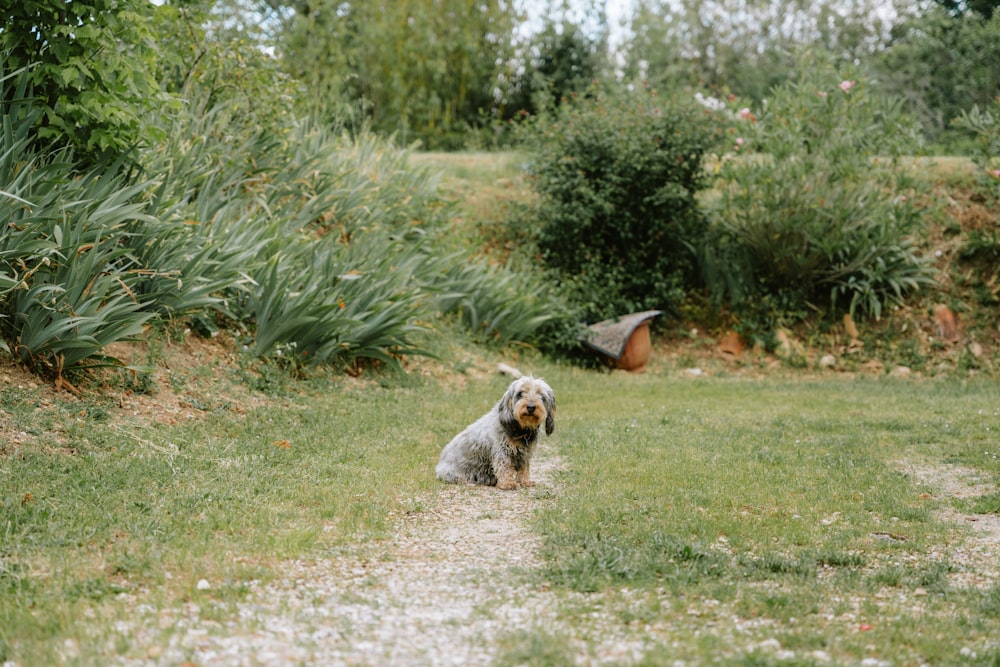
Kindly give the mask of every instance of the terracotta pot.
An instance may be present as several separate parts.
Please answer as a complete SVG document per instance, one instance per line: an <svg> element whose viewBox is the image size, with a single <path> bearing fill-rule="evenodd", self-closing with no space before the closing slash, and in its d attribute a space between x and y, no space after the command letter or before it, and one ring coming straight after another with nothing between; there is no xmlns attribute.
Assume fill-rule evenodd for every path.
<svg viewBox="0 0 1000 667"><path fill-rule="evenodd" d="M644 322L634 329L627 342L623 354L615 362L615 366L624 370L633 371L639 370L647 364L650 356L651 342L648 324Z"/></svg>

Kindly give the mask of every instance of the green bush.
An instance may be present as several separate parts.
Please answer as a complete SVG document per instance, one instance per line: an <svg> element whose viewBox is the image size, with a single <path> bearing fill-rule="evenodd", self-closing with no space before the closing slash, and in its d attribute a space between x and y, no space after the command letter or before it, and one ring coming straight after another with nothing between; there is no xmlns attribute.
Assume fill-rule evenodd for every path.
<svg viewBox="0 0 1000 667"><path fill-rule="evenodd" d="M540 196L537 242L546 266L556 272L559 282L572 301L579 304L584 318L594 321L649 308L674 309L697 280L694 248L700 244L707 226L695 196L704 184L702 161L709 139L705 111L691 104L659 98L654 91L621 89L609 92L594 90L584 97L563 104L553 118L540 121L529 142L534 155L535 186Z"/></svg>
<svg viewBox="0 0 1000 667"><path fill-rule="evenodd" d="M721 158L721 195L714 205L714 227L702 251L702 269L713 294L742 317L744 328L773 326L775 320L794 319L824 305L878 318L887 306L902 301L905 293L933 281L930 266L914 247L912 236L920 224L903 169L897 168L896 158L918 149L915 127L901 113L898 103L876 94L871 83L842 76L821 62L806 61L798 82L776 88L757 119L747 109L735 115L730 153Z"/></svg>

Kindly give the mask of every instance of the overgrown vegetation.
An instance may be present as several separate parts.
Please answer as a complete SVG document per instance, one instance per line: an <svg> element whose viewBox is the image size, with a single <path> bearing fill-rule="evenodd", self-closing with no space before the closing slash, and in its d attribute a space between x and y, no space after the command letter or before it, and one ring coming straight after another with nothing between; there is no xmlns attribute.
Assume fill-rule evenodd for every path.
<svg viewBox="0 0 1000 667"><path fill-rule="evenodd" d="M900 157L919 151L918 132L900 110L899 102L872 94L870 82L854 79L806 56L800 79L795 84L776 87L759 115L745 109L737 113L730 151L722 157L719 172L721 194L713 212L715 230L704 246L702 271L715 298L730 306L738 319L737 328L754 335L817 310L878 318L891 306L901 304L907 295L933 282L933 273L926 257L921 256L916 239L922 228L909 175L899 164Z"/></svg>
<svg viewBox="0 0 1000 667"><path fill-rule="evenodd" d="M432 312L455 310L455 293L464 294L468 326L504 341L527 340L547 318L527 275L516 278L523 290L505 286L493 268L475 263L462 267L462 257L440 258L434 249L448 210L435 193L430 173L407 166L407 155L366 134L352 139L304 121L289 122L282 135L261 128L230 105L213 106L195 92L187 112L161 114L157 130L165 139L144 152L141 172L124 159L102 158L85 167L70 147L53 151L32 141L40 110L27 92L31 84L24 69L5 78L4 132L0 139L5 199L14 203L2 209L2 284L6 297L0 306L5 345L24 362L72 388L66 377L100 365L121 363L104 352L111 343L140 336L148 323L190 320L209 335L224 327L248 341L246 351L254 357L280 357L294 368L315 363L342 365L365 359L395 366L401 355L423 353L416 337Z"/></svg>
<svg viewBox="0 0 1000 667"><path fill-rule="evenodd" d="M904 47L926 52L915 13L900 14L906 37L888 47L876 33L852 34L850 16L823 29L860 62L848 66L823 45L807 44L814 54L747 86L747 101L724 92L731 77L766 65L749 57L740 65L736 23L716 36L691 35L706 51L694 56L663 17L696 17L726 0L668 9L659 2L640 3L632 19L637 36L622 48L624 76L649 76L662 90L627 79L609 84L601 51L606 47L601 12L553 12L532 39L516 40L517 11L505 4L487 3L468 13L460 3L370 7L362 3L317 3L317 13L274 3L268 21L238 3L62 3L42 0L3 11L2 148L0 291L0 343L21 361L70 388L83 370L122 363L107 352L109 344L143 335L166 322L187 323L207 336L225 330L253 357L287 364L390 365L427 349L427 333L446 320L462 322L481 342L532 344L560 357L575 356L581 323L654 307L710 327L732 326L747 339L772 344L776 328L807 321L822 331L846 313L879 321L889 308L912 307L933 278L920 213L926 208L897 159L920 149L916 127L903 112L914 100L873 78L877 54ZM456 244L447 223L454 218L429 173L409 166L407 154L369 131L453 148L493 131L492 143L527 137L536 198L509 219L505 253L481 253ZM994 103L981 99L994 69L969 55L968 98L982 105L948 111L975 154L985 203L996 202ZM986 275L948 283L973 283L979 305L995 302L996 224L972 228L955 257L964 267L986 267ZM974 12L927 13L956 44L979 43L996 25L982 6ZM428 57L420 62L381 46L426 39ZM805 26L832 16L825 5L792 13ZM681 49L665 60L652 57L657 40ZM770 14L755 7L742 18L771 26ZM306 39L319 25L337 28L322 40ZM321 73L307 71L315 61L338 65ZM524 71L507 70L521 53ZM512 132L527 117L528 133Z"/></svg>
<svg viewBox="0 0 1000 667"><path fill-rule="evenodd" d="M935 261L942 254L924 240L936 233L924 215L936 206L925 195L928 179L903 158L920 151L919 132L898 101L872 93L870 83L833 67L822 54L802 54L806 66L798 82L777 87L764 107L756 110L734 96L724 101L702 95L695 111L687 100L662 99L652 92L616 91L565 101L553 119L540 121L530 129L531 173L537 199L513 210L506 223L508 238L523 245L522 255L537 253L579 321L594 321L650 308L667 311L675 321L689 316L692 325L735 329L747 342L773 349L781 328L800 327L809 335L838 326L844 316L876 327L884 315L928 297L937 284ZM979 112L965 124L981 133L988 148L990 117ZM971 247L964 254L988 253L991 246L979 230L970 230ZM980 157L980 179L988 186L994 181L990 157Z"/></svg>

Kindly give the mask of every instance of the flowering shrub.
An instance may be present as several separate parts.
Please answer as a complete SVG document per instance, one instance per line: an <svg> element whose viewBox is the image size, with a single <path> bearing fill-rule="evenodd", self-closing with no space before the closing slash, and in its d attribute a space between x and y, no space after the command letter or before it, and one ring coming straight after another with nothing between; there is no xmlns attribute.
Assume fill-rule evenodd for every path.
<svg viewBox="0 0 1000 667"><path fill-rule="evenodd" d="M975 105L955 119L954 124L975 134L975 141L971 157L976 166L980 184L983 194L996 200L1000 200L1000 95L991 104L982 109Z"/></svg>
<svg viewBox="0 0 1000 667"><path fill-rule="evenodd" d="M978 190L989 204L995 209L1000 200L1000 96L992 104L981 110L975 106L955 120L953 124L973 132L976 138L971 158L976 166ZM986 277L982 284L994 283L999 275L998 262L1000 255L1000 213L991 225L984 225L980 228L970 230L967 240L960 254L964 260L981 265L973 273ZM984 304L995 305L998 301L996 289L982 289L980 299Z"/></svg>
<svg viewBox="0 0 1000 667"><path fill-rule="evenodd" d="M748 109L734 114L734 133L739 135L721 166L722 194L713 211L713 230L702 257L706 277L716 296L744 316L765 303L773 310L762 323L756 311L754 325L774 325L774 318L803 315L811 305L828 302L832 310L844 309L878 318L887 304L902 300L904 293L931 281L930 268L913 247L910 237L920 220L905 194L905 176L895 167L898 156L916 149L916 129L900 112L898 103L875 95L868 82L840 77L831 68L806 65L797 83L776 88L757 119Z"/></svg>

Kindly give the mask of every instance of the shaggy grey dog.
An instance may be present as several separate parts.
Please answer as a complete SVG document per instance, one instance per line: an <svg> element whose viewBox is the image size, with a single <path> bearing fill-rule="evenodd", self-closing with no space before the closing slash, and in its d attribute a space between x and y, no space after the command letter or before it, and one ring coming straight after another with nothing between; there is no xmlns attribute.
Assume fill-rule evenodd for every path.
<svg viewBox="0 0 1000 667"><path fill-rule="evenodd" d="M534 485L530 478L530 462L537 442L539 429L544 425L546 436L554 431L555 396L551 388L543 380L525 376L512 382L499 402L485 415L469 426L444 447L436 471L437 477L445 482L478 484L507 489Z"/></svg>

